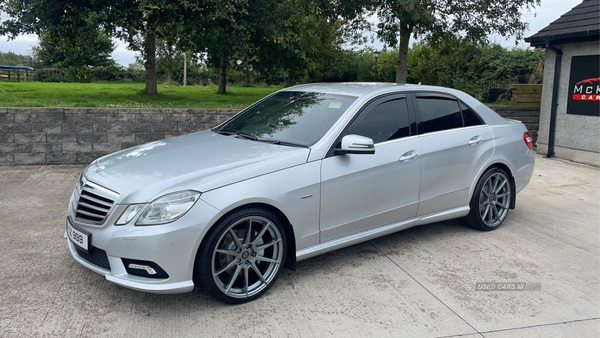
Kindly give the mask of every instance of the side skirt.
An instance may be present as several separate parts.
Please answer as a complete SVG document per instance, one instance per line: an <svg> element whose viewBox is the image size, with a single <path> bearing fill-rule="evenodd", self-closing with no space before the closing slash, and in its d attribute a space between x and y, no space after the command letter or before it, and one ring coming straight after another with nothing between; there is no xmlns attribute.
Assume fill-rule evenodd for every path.
<svg viewBox="0 0 600 338"><path fill-rule="evenodd" d="M416 226L458 218L466 216L470 211L469 205L450 209L441 212L424 215L407 220L356 233L315 245L296 251L297 262L325 253L336 250L383 236L403 230Z"/></svg>

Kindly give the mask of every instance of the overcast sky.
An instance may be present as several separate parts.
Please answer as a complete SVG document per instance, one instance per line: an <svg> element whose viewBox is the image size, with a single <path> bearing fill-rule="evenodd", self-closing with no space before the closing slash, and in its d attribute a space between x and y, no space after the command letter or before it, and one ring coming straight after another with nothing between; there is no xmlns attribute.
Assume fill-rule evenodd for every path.
<svg viewBox="0 0 600 338"><path fill-rule="evenodd" d="M533 35L553 21L557 19L562 15L581 2L581 0L541 0L541 6L536 8L534 14L523 14L523 20L529 23L529 30L523 35L526 37ZM11 51L18 54L29 54L31 51L31 47L37 44L37 37L33 35L18 36L15 40L9 41L4 37L0 36L0 51L5 52ZM119 63L125 66L131 63L135 62L135 53L127 49L125 44L119 41L114 41L117 43L117 47L113 53L113 58ZM510 47L515 46L515 41L514 37L508 40L498 35L492 35L489 40ZM517 46L525 48L529 45L523 41L519 41ZM372 45L376 48L381 48L382 43L376 43Z"/></svg>

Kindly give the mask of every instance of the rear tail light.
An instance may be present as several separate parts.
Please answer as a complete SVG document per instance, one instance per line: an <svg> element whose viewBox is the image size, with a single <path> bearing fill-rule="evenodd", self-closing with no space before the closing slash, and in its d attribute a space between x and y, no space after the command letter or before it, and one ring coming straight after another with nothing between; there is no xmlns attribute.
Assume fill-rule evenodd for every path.
<svg viewBox="0 0 600 338"><path fill-rule="evenodd" d="M533 147L533 142L531 137L529 133L529 132L525 131L523 135L523 139L527 146L530 151Z"/></svg>

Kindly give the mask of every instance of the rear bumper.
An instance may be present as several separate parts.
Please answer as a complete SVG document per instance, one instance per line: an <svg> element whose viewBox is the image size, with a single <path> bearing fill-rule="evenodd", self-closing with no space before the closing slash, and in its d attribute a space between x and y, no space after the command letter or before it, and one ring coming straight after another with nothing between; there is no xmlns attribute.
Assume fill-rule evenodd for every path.
<svg viewBox="0 0 600 338"><path fill-rule="evenodd" d="M525 156L515 161L514 164L516 169L514 174L516 193L518 193L527 186L531 179L533 173L535 161L534 155L532 150L529 150Z"/></svg>

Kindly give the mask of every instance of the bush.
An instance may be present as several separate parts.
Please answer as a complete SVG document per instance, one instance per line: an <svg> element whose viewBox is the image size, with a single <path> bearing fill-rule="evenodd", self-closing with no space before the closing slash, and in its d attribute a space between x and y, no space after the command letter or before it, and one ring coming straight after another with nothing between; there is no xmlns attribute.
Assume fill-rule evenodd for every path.
<svg viewBox="0 0 600 338"><path fill-rule="evenodd" d="M73 74L70 73L68 69L54 68L36 68L33 76L35 81L46 82L82 82L86 83L93 82L115 82L119 83L130 82L145 82L145 71L143 70L132 68L126 68L116 65L109 65L111 66L99 67L88 67L83 70L83 75L81 79L77 81L73 81Z"/></svg>
<svg viewBox="0 0 600 338"><path fill-rule="evenodd" d="M436 46L422 42L413 44L408 56L408 71L407 82L450 87L464 91L475 97L480 97L491 88L507 88L511 84L517 82L520 70L524 68L533 68L541 62L543 63L544 55L543 51L537 50L515 48L511 49L505 48L497 44L478 44L465 42L455 38Z"/></svg>
<svg viewBox="0 0 600 338"><path fill-rule="evenodd" d="M112 66L100 67L95 67L91 69L89 77L90 81L120 82L145 82L145 71L131 67L130 68L126 68L116 65L110 65Z"/></svg>

